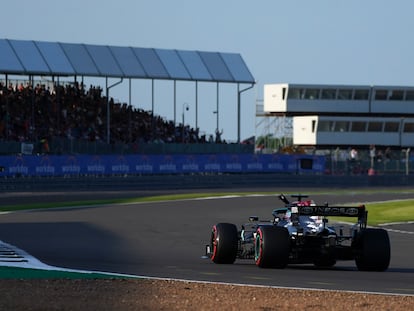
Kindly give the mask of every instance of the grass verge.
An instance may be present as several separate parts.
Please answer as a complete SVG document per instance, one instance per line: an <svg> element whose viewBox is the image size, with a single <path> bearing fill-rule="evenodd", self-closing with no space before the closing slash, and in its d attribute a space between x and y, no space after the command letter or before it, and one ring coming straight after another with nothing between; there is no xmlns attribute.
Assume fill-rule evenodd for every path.
<svg viewBox="0 0 414 311"><path fill-rule="evenodd" d="M11 267L4 266L0 268L0 279L105 279L124 278L128 278L128 276L116 275L100 273L88 272L83 273L81 272L76 272L53 270L48 270L27 268Z"/></svg>
<svg viewBox="0 0 414 311"><path fill-rule="evenodd" d="M390 201L378 203L367 203L366 207L368 211L368 225L373 226L386 223L394 223L403 222L414 221L414 200L402 200L400 201ZM344 217L330 217L330 219L339 221L350 222L350 218Z"/></svg>

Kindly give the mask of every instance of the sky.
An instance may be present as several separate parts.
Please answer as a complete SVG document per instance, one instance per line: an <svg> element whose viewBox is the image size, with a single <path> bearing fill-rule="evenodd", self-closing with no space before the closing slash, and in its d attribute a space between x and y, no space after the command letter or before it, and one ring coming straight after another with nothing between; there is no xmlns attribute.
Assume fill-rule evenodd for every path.
<svg viewBox="0 0 414 311"><path fill-rule="evenodd" d="M414 1L408 0L313 0L260 0L256 1L234 0L149 0L73 0L69 1L47 0L19 0L2 3L0 26L0 39L30 40L171 49L239 53L256 80L254 88L242 93L241 102L241 139L260 134L255 114L257 101L263 99L263 84L278 83L366 85L387 85L414 86L414 80L414 17ZM194 82L177 82L177 107L174 115L173 100L173 83L169 81L155 81L154 113L170 120L183 121L193 127L198 126L201 133L212 134L218 125L223 137L229 142L237 140L237 84L220 84L218 97L219 113L216 115L217 96L215 83L200 83L197 120L196 115ZM152 105L151 82L147 80L133 80L130 98L127 80L111 89L110 96L121 102L129 102L136 107L151 110ZM86 79L84 83L105 86L105 79ZM241 85L241 90L250 85ZM109 83L117 83L116 78Z"/></svg>

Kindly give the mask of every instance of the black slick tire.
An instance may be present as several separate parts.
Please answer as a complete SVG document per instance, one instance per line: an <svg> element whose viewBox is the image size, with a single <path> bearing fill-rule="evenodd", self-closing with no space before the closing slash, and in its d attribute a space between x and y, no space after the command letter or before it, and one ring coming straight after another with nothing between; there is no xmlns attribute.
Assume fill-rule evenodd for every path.
<svg viewBox="0 0 414 311"><path fill-rule="evenodd" d="M388 268L390 261L391 253L389 236L387 231L383 229L369 228L361 231L356 238L354 243L355 261L358 270L363 271L384 271Z"/></svg>
<svg viewBox="0 0 414 311"><path fill-rule="evenodd" d="M212 229L210 243L210 248L212 251L211 259L214 263L221 264L231 264L235 262L237 254L238 248L238 233L236 225L228 223L217 223Z"/></svg>
<svg viewBox="0 0 414 311"><path fill-rule="evenodd" d="M273 226L261 226L256 230L255 245L255 261L256 265L262 268L275 268L282 269L286 267L289 259L290 245L289 233L287 229L283 227Z"/></svg>

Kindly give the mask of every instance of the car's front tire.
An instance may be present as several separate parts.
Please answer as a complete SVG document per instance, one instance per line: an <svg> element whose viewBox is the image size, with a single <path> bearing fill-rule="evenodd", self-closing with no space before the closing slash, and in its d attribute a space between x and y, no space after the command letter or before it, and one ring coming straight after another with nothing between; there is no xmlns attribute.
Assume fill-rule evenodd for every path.
<svg viewBox="0 0 414 311"><path fill-rule="evenodd" d="M238 233L236 225L228 223L217 223L212 229L210 243L210 249L212 250L211 259L214 263L221 264L232 264L236 259L238 248Z"/></svg>
<svg viewBox="0 0 414 311"><path fill-rule="evenodd" d="M287 229L283 227L273 226L261 226L256 230L255 245L255 261L256 265L262 268L277 268L282 269L286 267L288 263L290 248L290 244L289 233Z"/></svg>

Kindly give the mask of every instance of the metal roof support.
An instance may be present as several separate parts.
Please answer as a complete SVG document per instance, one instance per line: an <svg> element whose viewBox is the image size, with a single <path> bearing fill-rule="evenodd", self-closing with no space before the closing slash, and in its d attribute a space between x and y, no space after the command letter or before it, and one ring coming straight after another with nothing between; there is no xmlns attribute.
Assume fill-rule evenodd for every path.
<svg viewBox="0 0 414 311"><path fill-rule="evenodd" d="M254 85L253 83L248 87L244 89L240 90L240 85L238 82L237 86L238 90L237 105L237 143L240 143L241 129L241 93L242 93L254 87Z"/></svg>
<svg viewBox="0 0 414 311"><path fill-rule="evenodd" d="M155 128L154 115L154 79L151 79L152 83L151 90L151 98L152 96L151 103L151 123L152 135L154 135ZM151 137L152 141L154 140L154 137Z"/></svg>
<svg viewBox="0 0 414 311"><path fill-rule="evenodd" d="M195 129L198 130L198 81L196 81L195 84Z"/></svg>
<svg viewBox="0 0 414 311"><path fill-rule="evenodd" d="M132 81L131 83L131 78L129 78L129 104L128 108L129 112L129 116L128 125L129 133L128 138L129 136L129 141L131 144L132 140L132 94L131 87Z"/></svg>
<svg viewBox="0 0 414 311"><path fill-rule="evenodd" d="M118 85L123 82L123 78L120 78L120 81L108 86L108 77L106 77L106 95L107 113L107 144L110 144L110 115L109 96L109 92L110 88L114 87L117 85Z"/></svg>
<svg viewBox="0 0 414 311"><path fill-rule="evenodd" d="M40 138L38 137L37 136L38 132L38 128L36 125L35 120L35 91L34 82L31 76L29 76L29 79L31 87L31 120L33 129L34 129L32 133L32 138L35 140Z"/></svg>
<svg viewBox="0 0 414 311"><path fill-rule="evenodd" d="M217 82L216 89L216 112L217 116L216 125L216 133L219 133L219 82Z"/></svg>
<svg viewBox="0 0 414 311"><path fill-rule="evenodd" d="M176 80L172 81L174 82L174 124L176 127Z"/></svg>
<svg viewBox="0 0 414 311"><path fill-rule="evenodd" d="M9 127L9 101L8 84L8 74L5 74L5 85L4 87L6 90L6 109L7 116L6 121L6 139L8 139Z"/></svg>
<svg viewBox="0 0 414 311"><path fill-rule="evenodd" d="M52 78L53 84L54 89L55 87L56 97L57 113L56 117L57 119L57 123L59 135L61 135L61 129L62 129L60 117L61 117L61 103L60 84L60 80L58 75L57 77L57 81L55 81L55 76L53 76Z"/></svg>

